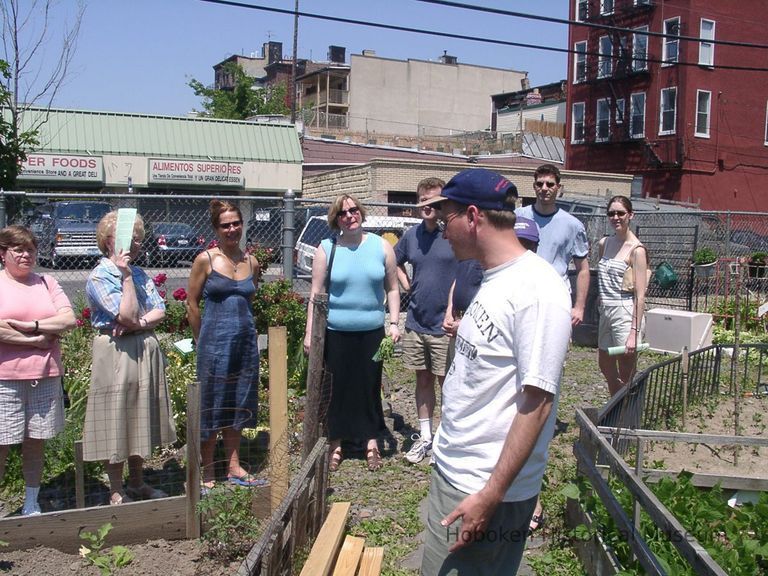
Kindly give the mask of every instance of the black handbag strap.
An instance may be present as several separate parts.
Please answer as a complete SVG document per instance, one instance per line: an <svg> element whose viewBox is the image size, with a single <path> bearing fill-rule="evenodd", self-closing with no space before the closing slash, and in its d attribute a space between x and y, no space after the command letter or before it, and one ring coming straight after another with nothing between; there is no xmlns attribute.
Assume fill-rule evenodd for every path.
<svg viewBox="0 0 768 576"><path fill-rule="evenodd" d="M332 248L329 257L326 275L325 280L325 293L329 295L330 281L331 273L337 244L337 240L336 236L331 238Z"/></svg>

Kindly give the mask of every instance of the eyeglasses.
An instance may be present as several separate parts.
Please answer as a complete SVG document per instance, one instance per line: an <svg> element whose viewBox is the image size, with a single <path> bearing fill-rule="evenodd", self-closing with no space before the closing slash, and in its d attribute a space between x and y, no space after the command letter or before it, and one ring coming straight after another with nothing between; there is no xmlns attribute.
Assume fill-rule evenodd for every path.
<svg viewBox="0 0 768 576"><path fill-rule="evenodd" d="M607 217L613 217L617 216L620 217L624 217L628 213L627 211L619 210L611 210L607 211Z"/></svg>
<svg viewBox="0 0 768 576"><path fill-rule="evenodd" d="M352 216L356 216L360 213L360 209L357 207L353 207L346 210L339 210L337 214L337 218L341 217Z"/></svg>
<svg viewBox="0 0 768 576"><path fill-rule="evenodd" d="M446 229L448 224L457 217L465 212L465 210L461 210L459 211L455 211L448 214L438 219L437 224L438 228L442 233Z"/></svg>
<svg viewBox="0 0 768 576"><path fill-rule="evenodd" d="M556 182L552 181L535 181L533 185L537 188L542 188L545 186L550 189L556 186L557 184Z"/></svg>
<svg viewBox="0 0 768 576"><path fill-rule="evenodd" d="M242 224L242 220L238 220L236 221L224 223L219 224L219 228L226 230L228 229L232 229L239 228Z"/></svg>
<svg viewBox="0 0 768 576"><path fill-rule="evenodd" d="M29 248L18 246L14 247L9 247L8 250L9 252L18 257L24 255L25 253L32 256L37 252L36 248Z"/></svg>

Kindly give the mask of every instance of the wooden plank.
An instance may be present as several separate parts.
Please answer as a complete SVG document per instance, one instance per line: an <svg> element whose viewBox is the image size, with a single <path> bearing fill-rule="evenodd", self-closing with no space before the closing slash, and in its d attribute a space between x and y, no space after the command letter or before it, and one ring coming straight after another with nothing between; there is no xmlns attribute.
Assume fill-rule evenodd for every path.
<svg viewBox="0 0 768 576"><path fill-rule="evenodd" d="M286 326L269 327L269 346L268 350L269 360L269 398L270 442L269 451L271 494L271 511L276 510L288 491L290 480L290 461L288 435L288 407L287 394L288 380L287 357L288 351Z"/></svg>
<svg viewBox="0 0 768 576"><path fill-rule="evenodd" d="M347 516L351 505L349 502L333 503L327 518L323 524L299 576L327 576L331 570L344 534Z"/></svg>
<svg viewBox="0 0 768 576"><path fill-rule="evenodd" d="M594 439L600 442L602 455L610 466L612 471L627 487L633 495L641 504L650 518L668 537L679 552L692 566L696 574L703 576L727 576L726 572L716 563L704 548L680 523L675 517L643 483L627 465L621 457L603 437L595 426L579 408L576 412L576 421L582 429ZM582 459L587 455L582 454Z"/></svg>
<svg viewBox="0 0 768 576"><path fill-rule="evenodd" d="M107 521L114 526L107 538L107 545L122 544L127 545L141 543L155 539L184 539L186 535L186 496L175 496L167 498L128 503L118 506L101 506L46 513L36 516L14 516L0 519L0 539L9 543L5 550L26 549L43 546L57 549L75 555L83 541L78 537L82 530L94 532Z"/></svg>
<svg viewBox="0 0 768 576"><path fill-rule="evenodd" d="M84 470L83 449L82 440L78 440L74 442L75 470L75 483L76 507L81 509L85 507L85 477Z"/></svg>
<svg viewBox="0 0 768 576"><path fill-rule="evenodd" d="M718 484L724 489L733 490L746 490L768 492L768 479L737 476L725 476L720 474L700 473L694 473L690 481L693 486L704 488L711 488ZM657 483L663 478L676 478L680 473L679 471L650 469L643 469L640 475L646 483Z"/></svg>
<svg viewBox="0 0 768 576"><path fill-rule="evenodd" d="M318 419L318 415L322 413L321 407L324 370L324 347L328 308L328 295L324 293L318 293L309 304L313 309L313 320L311 330L311 340L308 361L308 371L306 389L304 428L302 442L302 458L306 459L320 434L321 423Z"/></svg>
<svg viewBox="0 0 768 576"><path fill-rule="evenodd" d="M768 438L762 437L688 433L639 429L617 428L604 426L600 426L596 429L603 434L616 434L622 437L641 438L645 440L682 442L694 444L729 445L768 447Z"/></svg>
<svg viewBox="0 0 768 576"><path fill-rule="evenodd" d="M620 565L613 552L605 543L600 533L595 530L592 537L586 540L578 538L573 540L572 546L584 569L587 574L598 574L602 576L611 576L617 574L620 570ZM566 523L569 528L575 528L580 525L585 525L590 531L594 530L592 518L581 506L577 499L566 499Z"/></svg>
<svg viewBox="0 0 768 576"><path fill-rule="evenodd" d="M363 552L359 570L356 576L380 576L383 562L384 551L384 547L366 547Z"/></svg>
<svg viewBox="0 0 768 576"><path fill-rule="evenodd" d="M333 572L333 576L355 576L363 551L365 543L364 538L356 537L349 535L345 538L341 549L338 554Z"/></svg>
<svg viewBox="0 0 768 576"><path fill-rule="evenodd" d="M187 538L196 539L201 536L201 524L197 506L199 501L201 481L200 474L201 461L200 450L200 384L196 380L188 384L187 397L187 409L186 452L187 459L186 472L186 491L187 495L186 522Z"/></svg>

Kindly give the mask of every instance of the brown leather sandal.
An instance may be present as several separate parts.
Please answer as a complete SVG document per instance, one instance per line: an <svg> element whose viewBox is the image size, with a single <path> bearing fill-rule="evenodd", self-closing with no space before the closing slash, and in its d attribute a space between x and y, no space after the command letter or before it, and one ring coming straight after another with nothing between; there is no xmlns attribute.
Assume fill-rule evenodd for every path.
<svg viewBox="0 0 768 576"><path fill-rule="evenodd" d="M329 466L329 472L335 472L338 470L343 458L341 447L339 447L332 451Z"/></svg>
<svg viewBox="0 0 768 576"><path fill-rule="evenodd" d="M370 471L376 471L382 468L383 464L381 456L378 448L368 448L366 452L366 459L369 472Z"/></svg>

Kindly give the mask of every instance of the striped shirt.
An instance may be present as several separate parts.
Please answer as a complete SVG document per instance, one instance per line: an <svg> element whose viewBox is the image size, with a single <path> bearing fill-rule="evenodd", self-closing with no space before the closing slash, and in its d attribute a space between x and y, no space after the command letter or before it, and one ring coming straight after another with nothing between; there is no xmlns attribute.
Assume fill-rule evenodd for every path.
<svg viewBox="0 0 768 576"><path fill-rule="evenodd" d="M626 292L621 290L623 275L628 266L625 260L602 257L598 264L599 293L601 302L603 306L619 306L626 305L627 300L633 300L633 292Z"/></svg>

